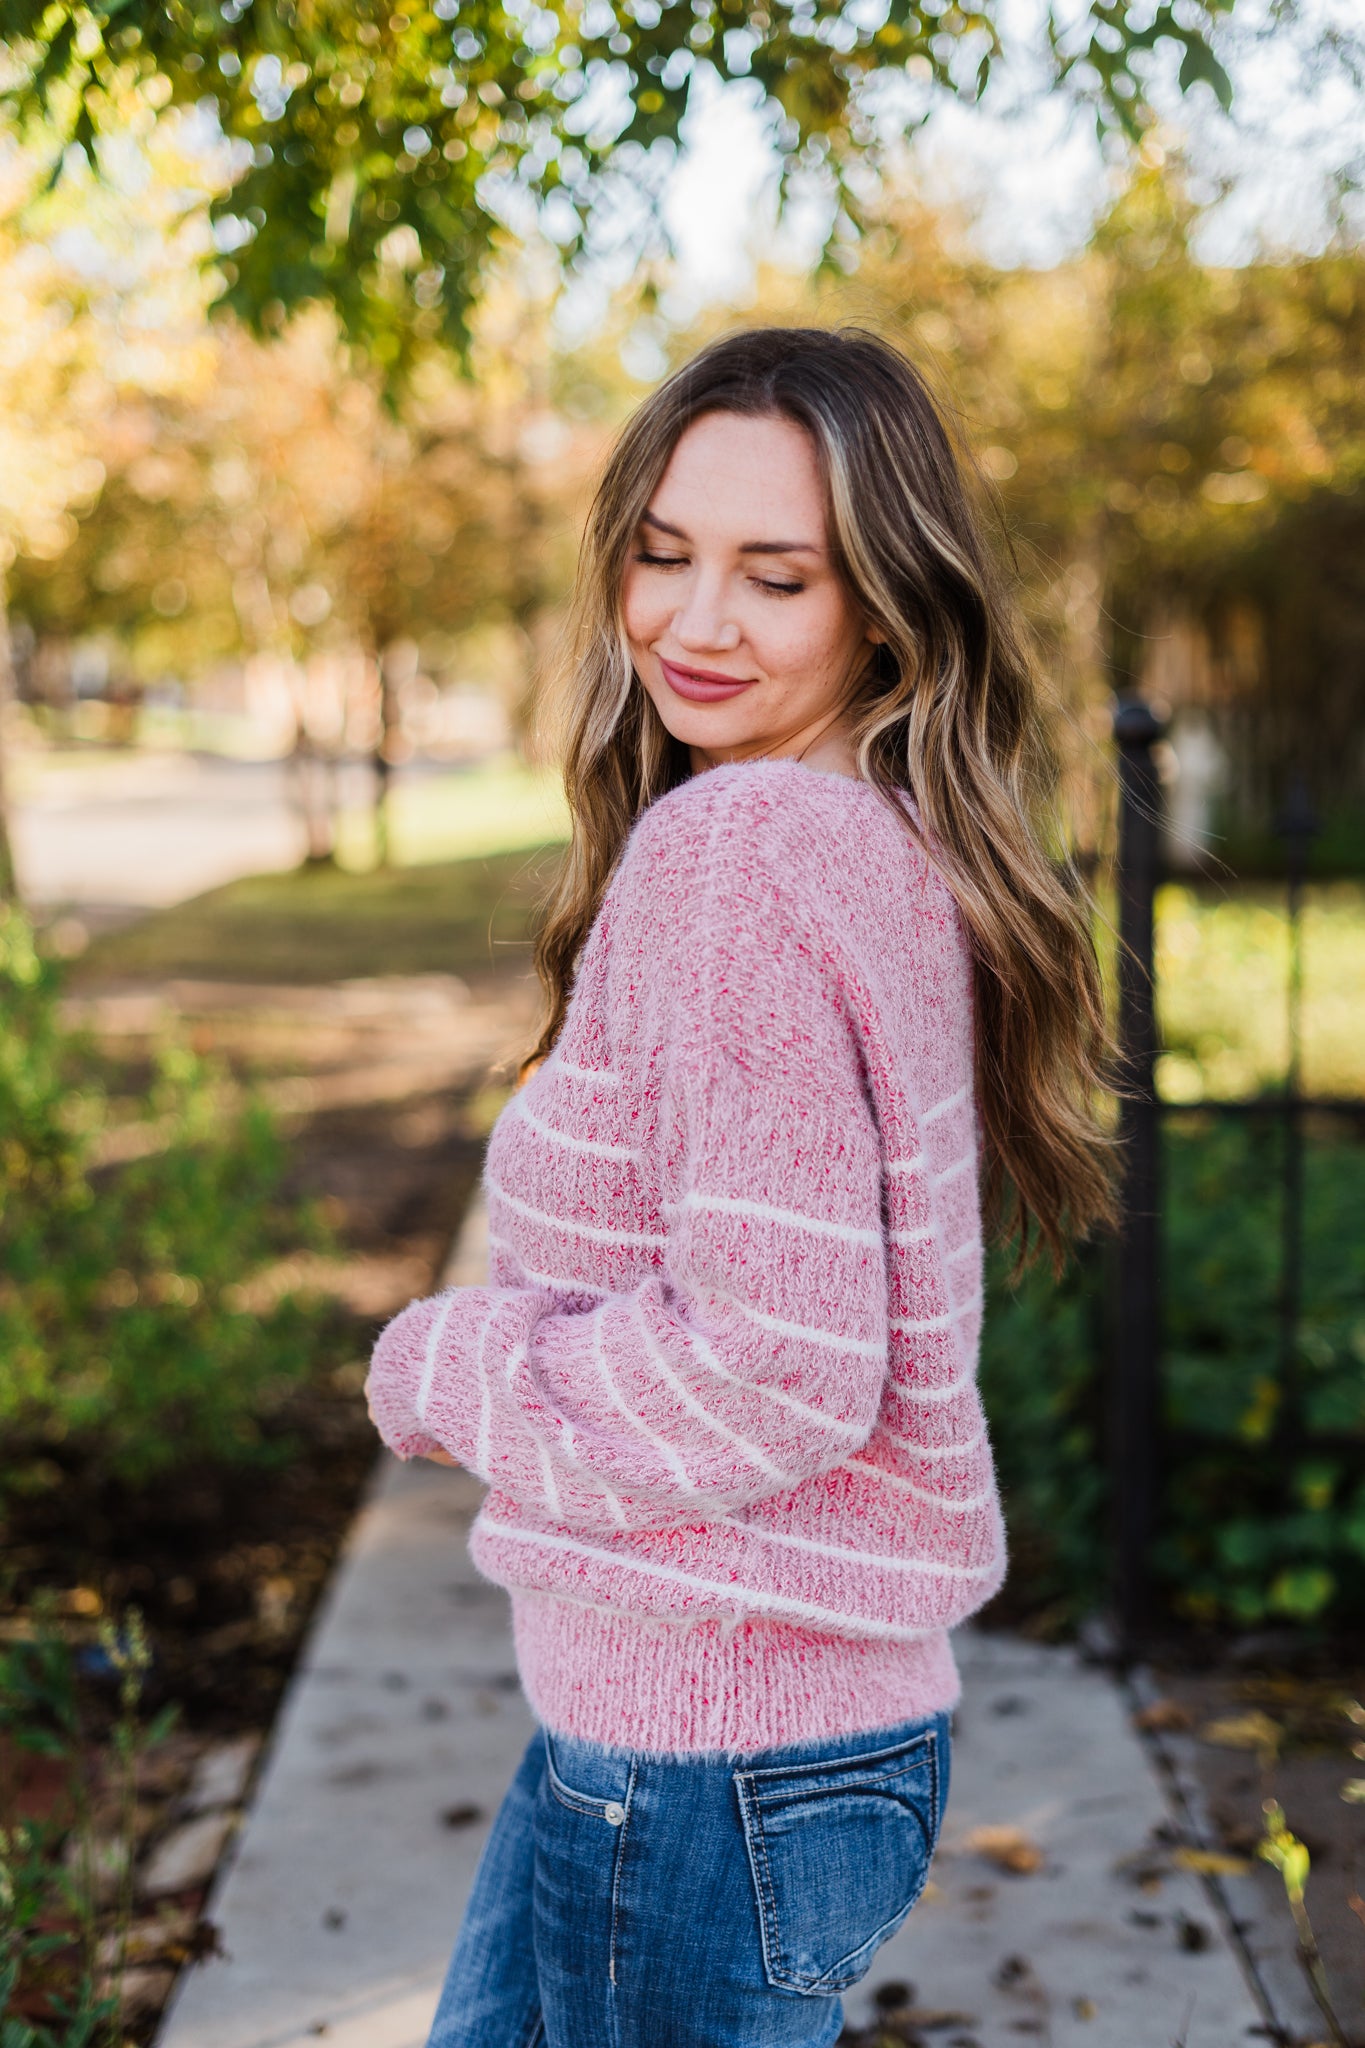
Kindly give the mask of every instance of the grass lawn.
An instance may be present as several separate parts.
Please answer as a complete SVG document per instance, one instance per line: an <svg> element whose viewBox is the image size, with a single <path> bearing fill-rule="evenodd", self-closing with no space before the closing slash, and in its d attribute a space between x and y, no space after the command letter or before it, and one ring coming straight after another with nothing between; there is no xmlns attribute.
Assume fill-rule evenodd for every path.
<svg viewBox="0 0 1365 2048"><path fill-rule="evenodd" d="M1288 929L1283 890L1258 882L1215 892L1174 884L1158 892L1155 972L1163 1045L1158 1084L1165 1099L1181 1102L1252 1095L1280 1087L1287 1056ZM1305 891L1302 921L1302 1087L1307 1094L1365 1097L1365 885L1358 881L1313 883Z"/></svg>
<svg viewBox="0 0 1365 2048"><path fill-rule="evenodd" d="M388 807L392 859L399 865L425 864L541 846L568 838L569 820L561 782L556 770L532 767L507 754L466 768L399 774L392 787ZM338 857L343 866L365 870L373 861L373 820L368 810L344 811L338 822Z"/></svg>
<svg viewBox="0 0 1365 2048"><path fill-rule="evenodd" d="M368 872L318 868L252 877L228 885L96 940L67 976L72 987L92 980L182 978L319 984L356 977L442 972L472 976L506 963L512 951L529 959L531 918L560 857L558 845Z"/></svg>

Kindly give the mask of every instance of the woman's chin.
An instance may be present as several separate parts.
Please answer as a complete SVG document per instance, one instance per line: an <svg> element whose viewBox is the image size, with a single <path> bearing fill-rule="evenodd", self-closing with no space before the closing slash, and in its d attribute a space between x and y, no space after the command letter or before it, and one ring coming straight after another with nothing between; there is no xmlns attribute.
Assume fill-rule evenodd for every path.
<svg viewBox="0 0 1365 2048"><path fill-rule="evenodd" d="M665 728L676 741L712 761L759 754L765 751L767 740L751 716L738 711L733 701L710 705L689 703L675 697L668 705L655 702Z"/></svg>

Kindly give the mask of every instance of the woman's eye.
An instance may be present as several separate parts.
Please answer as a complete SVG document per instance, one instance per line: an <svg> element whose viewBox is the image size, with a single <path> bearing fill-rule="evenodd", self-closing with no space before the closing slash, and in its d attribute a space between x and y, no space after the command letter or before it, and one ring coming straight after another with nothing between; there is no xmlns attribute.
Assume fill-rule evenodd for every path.
<svg viewBox="0 0 1365 2048"><path fill-rule="evenodd" d="M668 556L641 548L633 553L633 560L641 565L667 570L688 567L688 558L681 556ZM806 587L799 582L785 582L771 579L751 578L751 583L757 588L771 594L784 597L799 594Z"/></svg>

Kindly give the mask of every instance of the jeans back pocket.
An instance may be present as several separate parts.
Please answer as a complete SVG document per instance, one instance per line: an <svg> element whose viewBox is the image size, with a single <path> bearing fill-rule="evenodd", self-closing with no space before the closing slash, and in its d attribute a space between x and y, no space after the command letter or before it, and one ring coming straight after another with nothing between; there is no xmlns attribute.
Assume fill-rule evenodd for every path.
<svg viewBox="0 0 1365 2048"><path fill-rule="evenodd" d="M807 1994L832 1994L851 1987L867 1972L877 1949L904 1920L924 1889L941 1822L941 1792L946 1780L947 1719L942 1719L898 1744L828 1761L741 1771L734 1776L759 1912L766 1977L772 1987Z"/></svg>

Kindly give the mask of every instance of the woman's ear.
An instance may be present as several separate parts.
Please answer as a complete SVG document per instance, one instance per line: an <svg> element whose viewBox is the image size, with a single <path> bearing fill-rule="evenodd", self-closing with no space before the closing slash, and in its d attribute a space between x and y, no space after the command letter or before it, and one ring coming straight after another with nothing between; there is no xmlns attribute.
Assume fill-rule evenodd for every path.
<svg viewBox="0 0 1365 2048"><path fill-rule="evenodd" d="M869 622L865 629L865 640L874 645L886 645L888 635Z"/></svg>

